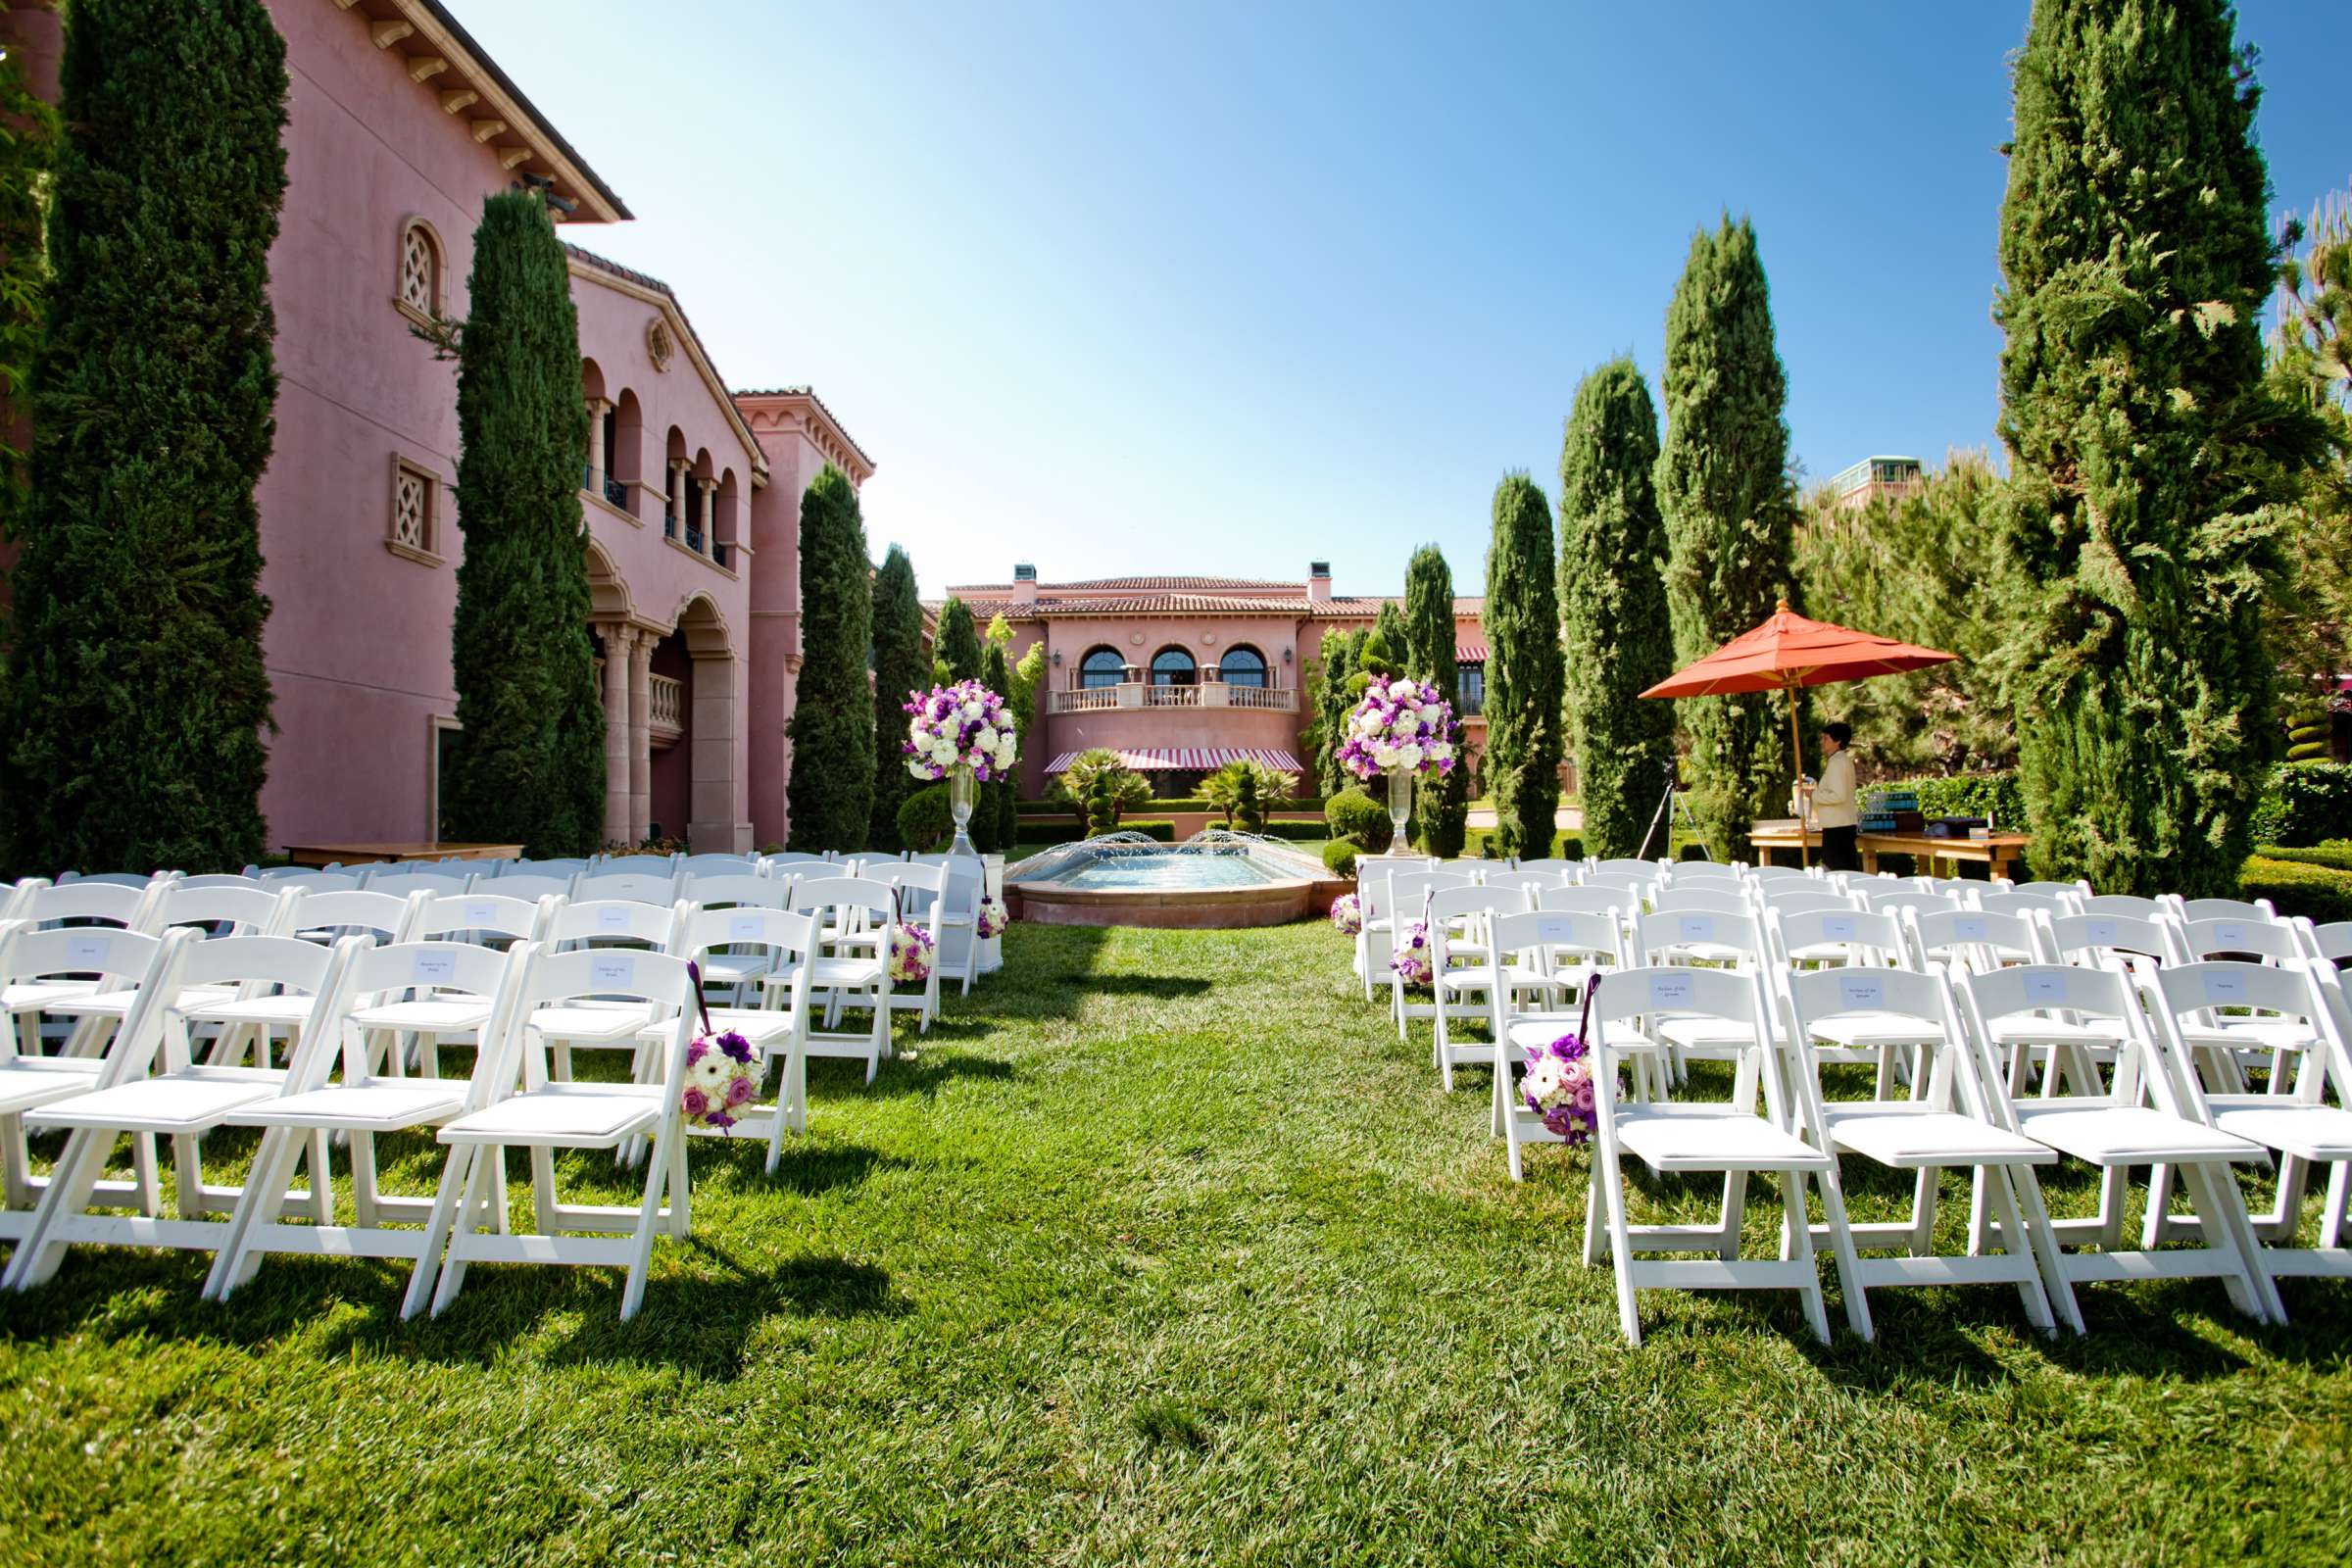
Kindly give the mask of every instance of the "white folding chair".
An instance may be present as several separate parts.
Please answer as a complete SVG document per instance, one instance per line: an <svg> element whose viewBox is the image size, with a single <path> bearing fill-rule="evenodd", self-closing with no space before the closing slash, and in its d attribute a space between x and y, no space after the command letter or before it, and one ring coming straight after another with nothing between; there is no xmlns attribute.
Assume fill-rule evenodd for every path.
<svg viewBox="0 0 2352 1568"><path fill-rule="evenodd" d="M1546 1048L1570 1029L1591 1029L1590 1019L1564 1005L1570 991L1581 1001L1591 977L1624 967L1623 926L1611 915L1537 910L1496 915L1489 927L1489 965L1504 964L1508 954L1533 954L1537 969L1549 972L1552 989L1544 998L1563 1005L1531 1010L1518 1004L1523 992L1506 987L1491 991L1494 1073L1490 1135L1505 1139L1512 1181L1524 1180L1523 1149L1532 1144L1563 1142L1527 1103L1515 1080L1531 1053ZM1654 1043L1630 1021L1620 1020L1606 1026L1633 1067L1636 1099L1647 1102L1661 1070Z"/></svg>
<svg viewBox="0 0 2352 1568"><path fill-rule="evenodd" d="M1492 994L1498 985L1516 992L1555 993L1558 988L1539 954L1508 950L1512 956L1498 965L1491 961L1486 929L1498 914L1526 912L1529 893L1524 888L1476 886L1433 891L1426 896L1423 915L1431 942L1432 1001L1426 1008L1407 1002L1401 976L1392 975L1401 1037L1405 1017L1429 1015L1433 1022L1433 1059L1440 1068L1443 1087L1450 1094L1455 1065L1491 1063L1493 1044L1454 1041L1449 1025L1452 1020L1492 1018Z"/></svg>
<svg viewBox="0 0 2352 1568"><path fill-rule="evenodd" d="M571 896L575 903L628 902L668 907L682 898L690 898L690 879L674 873L656 873L637 871L609 872L600 868L583 874L572 884Z"/></svg>
<svg viewBox="0 0 2352 1568"><path fill-rule="evenodd" d="M475 879L473 873L461 870L417 869L377 876L369 879L366 891L374 894L403 898L421 892L436 898L464 894Z"/></svg>
<svg viewBox="0 0 2352 1568"><path fill-rule="evenodd" d="M269 1253L421 1259L424 1249L433 1198L383 1193L377 1186L376 1137L436 1126L462 1113L478 1097L469 1083L377 1076L372 1063L398 1054L372 1047L365 1008L323 1020L318 1049L303 1054L275 1096L229 1112L225 1124L263 1129L249 1176L205 1287L205 1296L221 1300L253 1276ZM462 943L416 941L368 949L354 954L344 996L353 1002L410 992L430 996L445 1009L466 1005L486 1037L496 1041L510 1028L523 969L536 950L526 943L505 953ZM353 1223L335 1223L331 1190L325 1190L326 1220L293 1226L279 1222L296 1157L324 1133L348 1141ZM503 1181L496 1190L495 1228L506 1228ZM324 1190L326 1171L322 1163L313 1168L313 1185Z"/></svg>
<svg viewBox="0 0 2352 1568"><path fill-rule="evenodd" d="M1857 1333L1866 1332L1853 1274L1854 1254L1831 1155L1787 1129L1793 1123L1781 1052L1770 1040L1769 1004L1760 973L1681 966L1629 968L1603 977L1592 996L1591 1055L1596 1092L1597 1134L1586 1214L1585 1260L1595 1264L1605 1244L1613 1262L1621 1327L1628 1344L1640 1344L1639 1293L1645 1289L1788 1290L1797 1295L1812 1333L1826 1344L1831 1335L1813 1247L1804 1188L1809 1179L1819 1187L1849 1317ZM1705 1018L1744 1027L1746 1038L1732 1101L1625 1103L1617 1096L1616 1067L1630 1054L1613 1042L1608 1024L1665 1015ZM1636 1225L1630 1219L1621 1161L1632 1154L1660 1174L1723 1173L1726 1195L1715 1225ZM1779 1258L1743 1258L1740 1238L1746 1181L1752 1173L1776 1177L1785 1203ZM1641 1253L1711 1253L1706 1257L1658 1257ZM1765 1112L1755 1110L1760 1090Z"/></svg>
<svg viewBox="0 0 2352 1568"><path fill-rule="evenodd" d="M812 916L818 951L808 966L810 996L825 999L824 1028L809 1028L805 1049L809 1055L862 1059L866 1064L865 1082L873 1082L881 1061L892 1054L887 959L897 918L897 892L886 884L864 879L809 876L802 878L795 888L795 909ZM844 1009L866 1009L872 1021L863 1035L839 1030ZM763 1005L775 1006L791 982L770 974L763 983Z"/></svg>
<svg viewBox="0 0 2352 1568"><path fill-rule="evenodd" d="M1662 888L1649 902L1652 913L1714 913L1745 917L1753 914L1757 906L1744 890L1729 883L1692 886L1678 882Z"/></svg>
<svg viewBox="0 0 2352 1568"><path fill-rule="evenodd" d="M1900 923L1893 916L1848 908L1788 913L1769 907L1766 917L1766 934L1774 964L1787 969L1823 966L1862 969L1911 968L1911 952ZM1806 1042L1811 1060L1872 1065L1876 1068L1876 1100L1895 1101L1898 1085L1922 1086L1924 1056L1941 1038L1939 1028L1898 1011L1876 1017L1864 1011L1847 1010L1823 1018L1823 1031Z"/></svg>
<svg viewBox="0 0 2352 1568"><path fill-rule="evenodd" d="M884 865L874 878L899 892L899 928L919 931L929 938L931 960L913 994L899 994L894 985L887 1002L891 1009L915 1012L920 1035L939 1014L941 980L947 957L945 921L953 878L950 866L903 862ZM963 931L967 944L964 968L969 971L970 947L977 945L973 927Z"/></svg>
<svg viewBox="0 0 2352 1568"><path fill-rule="evenodd" d="M925 906L902 911L910 916L919 916L936 905L937 968L959 979L959 995L968 995L979 968L978 915L985 894L985 862L971 856L907 855L907 865L936 867L945 874L942 891L927 896Z"/></svg>
<svg viewBox="0 0 2352 1568"><path fill-rule="evenodd" d="M2053 1218L2049 1226L2066 1288L2100 1279L2220 1277L2236 1308L2259 1321L2280 1321L2284 1310L2271 1282L2254 1260L2255 1239L2229 1164L2264 1158L2259 1146L2187 1118L2143 1015L2141 1003L2122 969L2089 969L2050 964L2025 964L1958 977L1963 1017L2002 1125L2101 1171L2099 1210L2087 1218ZM2000 1023L2051 1014L2102 1022L2121 1042L2111 1082L2097 1093L2056 1094L2021 1101L2007 1092L1997 1060ZM2204 1224L2201 1248L2124 1249L2124 1188L2131 1166L2159 1164L2177 1166ZM1991 1219L1973 1213L1972 1232L1978 1250L1992 1236Z"/></svg>
<svg viewBox="0 0 2352 1568"><path fill-rule="evenodd" d="M625 901L573 902L555 907L542 928L545 943L555 952L593 951L641 951L672 955L689 906L684 901L668 906ZM552 1054L555 1079L571 1080L574 1049L628 1050L634 1066L643 1055L639 1040L649 1026L667 1022L666 1015L649 1011L645 1004L622 995L608 999L588 999L539 1010L527 1022Z"/></svg>
<svg viewBox="0 0 2352 1568"><path fill-rule="evenodd" d="M2071 881L2041 880L2017 885L2007 890L2018 893L2065 899L2071 898L2086 900L2092 897L2092 890L2086 880L2078 879Z"/></svg>
<svg viewBox="0 0 2352 1568"><path fill-rule="evenodd" d="M554 954L533 946L529 951L514 1008L490 1080L492 1101L442 1125L437 1137L450 1151L403 1310L410 1317L426 1303L437 1316L459 1294L470 1264L482 1261L615 1266L627 1270L619 1314L625 1322L640 1309L657 1229L683 1238L690 1229L689 1181L680 1106L696 1004L686 960L668 954L597 948ZM621 997L641 1018L666 1020L651 1081L559 1082L548 1076L548 1041L531 1020L596 1008ZM635 1206L564 1203L556 1189L555 1149L620 1149L640 1138L651 1138L641 1201ZM489 1212L493 1176L514 1147L528 1152L535 1232L507 1235Z"/></svg>
<svg viewBox="0 0 2352 1568"><path fill-rule="evenodd" d="M412 986L393 992L363 992L355 1000L354 1025L381 1044L381 1060L388 1076L398 1078L413 1057L422 1078L438 1079L440 1047L479 1042L490 1012L490 1000L475 992L447 995L430 986ZM518 942L541 940L564 901L552 895L535 903L484 892L425 898L406 939L413 942L452 942L503 952Z"/></svg>
<svg viewBox="0 0 2352 1568"><path fill-rule="evenodd" d="M329 949L282 936L225 937L201 942L182 930L168 935L152 980L140 988L94 1088L28 1112L31 1124L68 1128L67 1143L39 1199L27 1235L12 1257L3 1283L24 1290L53 1277L69 1249L77 1245L147 1246L213 1250L228 1240L228 1226L197 1216L233 1211L242 1190L204 1183L198 1141L237 1109L277 1093L287 1074L279 1070L197 1063L179 1003L190 989L253 983L309 991L316 1004L308 1023L324 1024L345 1008L351 958L367 942L353 937ZM90 1212L94 1203L113 1200L98 1190L106 1159L119 1137L142 1135L173 1139L177 1218ZM298 1198L320 1223L330 1217L322 1133L309 1143L310 1189Z"/></svg>
<svg viewBox="0 0 2352 1568"><path fill-rule="evenodd" d="M2017 1288L2030 1324L2053 1335L2052 1281L2070 1328L2083 1327L2059 1264L2032 1166L2056 1160L2051 1150L2000 1125L1978 1059L1970 1050L1944 976L1863 964L1783 974L1779 1000L1787 1012L1788 1038L1799 1043L1791 1078L1808 1142L1915 1175L1911 1214L1901 1221L1848 1224L1853 1247L1900 1250L1899 1257L1857 1256L1849 1284L1849 1308L1864 1338L1874 1337L1866 1295L1872 1288L2004 1283ZM1839 1101L1823 1094L1819 1054L1802 1043L1850 1033L1846 1026L1885 1033L1893 1019L1912 1041L1924 1041L1925 1066L1911 1100ZM2000 1251L1971 1256L1938 1254L1933 1241L1940 1172L1965 1169L1987 1194L2000 1221ZM1843 1184L1834 1164L1827 1179Z"/></svg>
<svg viewBox="0 0 2352 1568"><path fill-rule="evenodd" d="M707 908L688 914L677 951L699 963L704 956L756 951L763 962L760 974L764 994L772 980L784 1003L780 1007L706 1006L698 1016L708 1031L738 1033L760 1056L763 1072L771 1064L779 1069L777 1096L772 1104L745 1106L730 1134L767 1135L766 1170L772 1175L779 1163L784 1132L805 1133L808 1115L806 1067L810 1021L810 973L817 951L815 918L808 913L747 905L717 909ZM707 1128L688 1127L689 1133L719 1136Z"/></svg>
<svg viewBox="0 0 2352 1568"><path fill-rule="evenodd" d="M2099 895L2080 898L2079 912L2087 915L2124 916L2148 921L2161 919L2172 912L2166 901L2130 895Z"/></svg>

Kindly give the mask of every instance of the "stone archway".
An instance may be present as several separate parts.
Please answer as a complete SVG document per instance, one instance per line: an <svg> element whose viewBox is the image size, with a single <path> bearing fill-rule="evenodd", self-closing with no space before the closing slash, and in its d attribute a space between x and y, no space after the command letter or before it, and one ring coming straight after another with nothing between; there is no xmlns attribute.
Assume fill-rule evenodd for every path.
<svg viewBox="0 0 2352 1568"><path fill-rule="evenodd" d="M691 674L684 696L684 745L689 748L688 837L696 851L725 853L748 849L748 795L747 781L742 777L741 663L732 630L710 596L697 593L682 606L672 626L690 662Z"/></svg>

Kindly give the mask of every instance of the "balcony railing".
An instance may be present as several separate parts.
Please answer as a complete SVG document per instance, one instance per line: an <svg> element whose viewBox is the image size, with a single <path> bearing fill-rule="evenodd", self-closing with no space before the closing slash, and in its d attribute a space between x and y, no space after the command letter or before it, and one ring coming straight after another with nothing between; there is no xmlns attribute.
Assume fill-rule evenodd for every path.
<svg viewBox="0 0 2352 1568"><path fill-rule="evenodd" d="M1049 712L1054 714L1129 710L1242 708L1289 712L1298 710L1298 692L1294 689L1272 689L1208 682L1190 686L1164 686L1130 683L1083 689L1055 689L1050 693Z"/></svg>
<svg viewBox="0 0 2352 1568"><path fill-rule="evenodd" d="M685 542L687 548L697 554L702 554L704 549L704 536L699 526L689 523L686 529Z"/></svg>
<svg viewBox="0 0 2352 1568"><path fill-rule="evenodd" d="M614 507L624 511L628 510L628 496L626 483L608 476L604 481L603 492L606 500Z"/></svg>
<svg viewBox="0 0 2352 1568"><path fill-rule="evenodd" d="M649 729L654 737L673 741L682 734L684 726L684 682L678 678L652 673L649 677Z"/></svg>

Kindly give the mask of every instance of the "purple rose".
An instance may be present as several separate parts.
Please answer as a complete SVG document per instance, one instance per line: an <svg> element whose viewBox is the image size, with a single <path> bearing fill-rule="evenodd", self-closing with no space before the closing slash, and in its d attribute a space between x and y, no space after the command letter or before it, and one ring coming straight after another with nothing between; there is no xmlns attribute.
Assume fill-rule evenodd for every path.
<svg viewBox="0 0 2352 1568"><path fill-rule="evenodd" d="M754 1086L749 1078L739 1076L730 1080L726 1092L726 1103L729 1108L737 1106L751 1100L754 1094Z"/></svg>
<svg viewBox="0 0 2352 1568"><path fill-rule="evenodd" d="M709 1099L700 1088L689 1087L684 1092L682 1099L682 1108L688 1116L699 1118L704 1117L710 1107Z"/></svg>

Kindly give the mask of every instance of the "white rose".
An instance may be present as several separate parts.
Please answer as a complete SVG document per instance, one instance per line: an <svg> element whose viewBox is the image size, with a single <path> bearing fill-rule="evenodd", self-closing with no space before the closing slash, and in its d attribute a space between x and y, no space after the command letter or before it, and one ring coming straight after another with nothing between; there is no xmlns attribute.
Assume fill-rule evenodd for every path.
<svg viewBox="0 0 2352 1568"><path fill-rule="evenodd" d="M911 775L918 778L928 778L928 763L923 758L909 758L907 765Z"/></svg>
<svg viewBox="0 0 2352 1568"><path fill-rule="evenodd" d="M993 729L984 724L975 734L972 743L980 750L993 752L997 744L997 735Z"/></svg>
<svg viewBox="0 0 2352 1568"><path fill-rule="evenodd" d="M1452 758L1455 750L1450 743L1437 742L1429 746L1427 754L1432 760L1442 762Z"/></svg>
<svg viewBox="0 0 2352 1568"><path fill-rule="evenodd" d="M1399 755L1396 748L1383 743L1373 747L1373 758L1377 765L1384 769L1395 767L1397 763Z"/></svg>
<svg viewBox="0 0 2352 1568"><path fill-rule="evenodd" d="M1422 708L1418 713L1421 721L1434 727L1440 724L1444 716L1442 708L1437 704L1433 703Z"/></svg>
<svg viewBox="0 0 2352 1568"><path fill-rule="evenodd" d="M999 742L995 755L997 763L1001 766L1010 766L1015 760L1017 749L1012 737L1004 737Z"/></svg>
<svg viewBox="0 0 2352 1568"><path fill-rule="evenodd" d="M1389 689L1391 697L1402 700L1409 700L1418 694L1419 689L1411 679L1401 679L1393 683Z"/></svg>
<svg viewBox="0 0 2352 1568"><path fill-rule="evenodd" d="M984 716L983 705L976 700L963 703L961 710L961 716L967 720L975 720Z"/></svg>
<svg viewBox="0 0 2352 1568"><path fill-rule="evenodd" d="M1420 745L1409 743L1397 749L1396 755L1398 763L1407 768L1415 767L1423 760L1423 752Z"/></svg>

